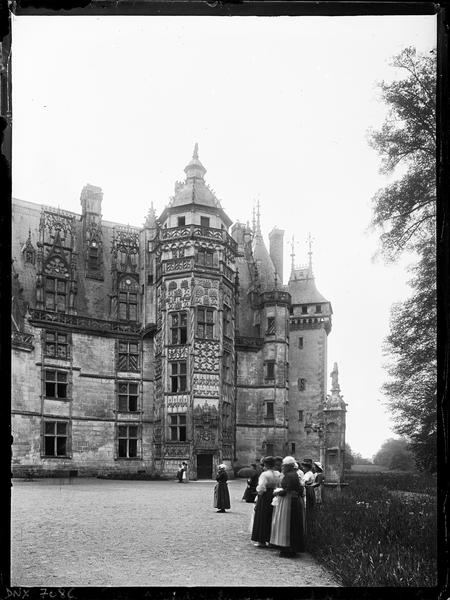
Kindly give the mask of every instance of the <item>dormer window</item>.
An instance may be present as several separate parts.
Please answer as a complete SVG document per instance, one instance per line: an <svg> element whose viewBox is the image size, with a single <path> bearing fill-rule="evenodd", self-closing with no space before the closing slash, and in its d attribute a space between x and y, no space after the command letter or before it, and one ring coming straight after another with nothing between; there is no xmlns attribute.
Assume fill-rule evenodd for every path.
<svg viewBox="0 0 450 600"><path fill-rule="evenodd" d="M185 220L186 220L185 216L178 216L177 219L177 225L178 227L183 226L186 224Z"/></svg>
<svg viewBox="0 0 450 600"><path fill-rule="evenodd" d="M209 227L210 225L210 218L208 217L201 216L200 219L200 223L201 227Z"/></svg>
<svg viewBox="0 0 450 600"><path fill-rule="evenodd" d="M307 305L302 305L301 308L301 312L302 314L306 314L308 313L308 309Z"/></svg>
<svg viewBox="0 0 450 600"><path fill-rule="evenodd" d="M316 313L321 313L322 311L322 307L319 303L319 305L316 305L315 310Z"/></svg>
<svg viewBox="0 0 450 600"><path fill-rule="evenodd" d="M31 232L30 230L29 235L29 236L22 249L23 256L24 258L24 262L27 263L34 265L35 264L36 256L36 251L31 241Z"/></svg>

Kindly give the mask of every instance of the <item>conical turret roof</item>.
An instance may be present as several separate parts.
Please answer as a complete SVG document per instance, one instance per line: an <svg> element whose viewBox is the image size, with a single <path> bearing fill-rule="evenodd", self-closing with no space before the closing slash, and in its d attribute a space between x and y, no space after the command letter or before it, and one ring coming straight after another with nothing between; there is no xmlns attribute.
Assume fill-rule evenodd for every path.
<svg viewBox="0 0 450 600"><path fill-rule="evenodd" d="M293 304L308 303L314 303L329 302L317 289L311 266L292 270L290 279L288 285L288 289L291 295L292 301Z"/></svg>
<svg viewBox="0 0 450 600"><path fill-rule="evenodd" d="M257 218L255 228L253 244L253 256L256 263L262 291L271 290L275 287L275 276L276 270L266 246L261 231L260 222L259 201L258 204Z"/></svg>

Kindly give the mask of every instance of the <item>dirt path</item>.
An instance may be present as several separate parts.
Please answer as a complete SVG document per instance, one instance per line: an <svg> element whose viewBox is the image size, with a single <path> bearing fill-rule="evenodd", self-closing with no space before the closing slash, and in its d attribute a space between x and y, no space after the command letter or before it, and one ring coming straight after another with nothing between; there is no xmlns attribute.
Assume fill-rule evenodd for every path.
<svg viewBox="0 0 450 600"><path fill-rule="evenodd" d="M292 559L280 558L277 550L255 548L250 540L249 521L253 505L240 502L246 481L240 480L229 481L232 511L218 515L212 505L214 481L181 484L173 482L133 481L108 481L92 479L79 479L72 482L44 480L31 482L15 481L12 493L12 586L52 586L76 587L81 586L216 586L220 587L231 586L338 586L334 578L307 553Z"/></svg>

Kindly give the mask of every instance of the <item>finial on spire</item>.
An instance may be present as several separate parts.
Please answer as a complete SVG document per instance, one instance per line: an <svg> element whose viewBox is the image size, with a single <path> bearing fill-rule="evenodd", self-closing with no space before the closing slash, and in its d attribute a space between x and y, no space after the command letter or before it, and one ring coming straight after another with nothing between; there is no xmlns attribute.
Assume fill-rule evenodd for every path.
<svg viewBox="0 0 450 600"><path fill-rule="evenodd" d="M259 235L261 233L260 220L260 202L258 197L257 204L257 216L256 227L256 231Z"/></svg>
<svg viewBox="0 0 450 600"><path fill-rule="evenodd" d="M291 259L291 267L292 273L294 272L295 268L294 260L295 260L294 241L294 235L292 235L291 242L291 255L290 253Z"/></svg>
<svg viewBox="0 0 450 600"><path fill-rule="evenodd" d="M312 271L312 245L313 239L310 232L308 234L308 243L309 249L308 253L309 259L309 269L311 273Z"/></svg>
<svg viewBox="0 0 450 600"><path fill-rule="evenodd" d="M195 143L193 154L193 159L198 159L198 143Z"/></svg>

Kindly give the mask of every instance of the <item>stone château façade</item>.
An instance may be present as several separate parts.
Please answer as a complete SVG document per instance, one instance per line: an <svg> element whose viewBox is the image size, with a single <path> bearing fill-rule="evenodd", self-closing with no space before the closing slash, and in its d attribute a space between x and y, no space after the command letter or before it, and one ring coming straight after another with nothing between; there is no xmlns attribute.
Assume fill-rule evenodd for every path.
<svg viewBox="0 0 450 600"><path fill-rule="evenodd" d="M331 304L317 290L311 264L301 268L292 266L288 284L283 286L283 230L271 230L269 252L262 237L258 215L251 226L232 222L204 178L205 172L196 147L184 181L176 183L174 196L157 220L152 206L142 229L102 220L102 190L87 184L81 192L81 215L20 200L13 200L12 398L13 472L16 476L75 472L81 475L140 472L173 475L182 459L188 463L191 478L210 478L218 464L224 462L230 469L249 464L261 456L290 454L322 461L328 482L338 482L342 479L346 409L339 388L336 365L333 371L331 395L327 395L327 337L331 329Z"/></svg>

